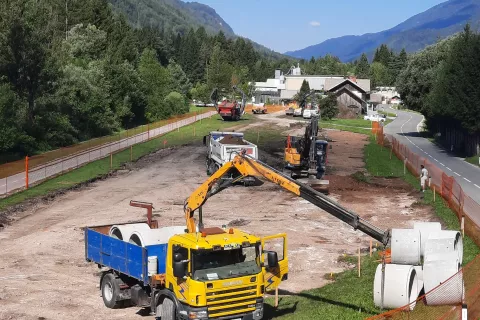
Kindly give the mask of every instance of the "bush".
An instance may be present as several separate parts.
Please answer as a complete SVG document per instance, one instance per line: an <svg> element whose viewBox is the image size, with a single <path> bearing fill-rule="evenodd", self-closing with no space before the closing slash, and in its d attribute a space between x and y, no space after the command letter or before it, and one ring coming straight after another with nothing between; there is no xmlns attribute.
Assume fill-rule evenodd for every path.
<svg viewBox="0 0 480 320"><path fill-rule="evenodd" d="M184 113L188 111L188 109L185 103L185 99L183 95L177 92L171 92L165 97L164 102L164 106L168 114L180 114Z"/></svg>

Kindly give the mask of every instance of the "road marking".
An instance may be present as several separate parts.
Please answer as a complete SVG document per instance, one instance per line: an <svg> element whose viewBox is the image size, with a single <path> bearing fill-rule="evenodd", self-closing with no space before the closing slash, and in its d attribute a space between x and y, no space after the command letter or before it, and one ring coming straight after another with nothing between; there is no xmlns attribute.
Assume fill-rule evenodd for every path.
<svg viewBox="0 0 480 320"><path fill-rule="evenodd" d="M436 159L433 159L437 162L440 162Z"/></svg>
<svg viewBox="0 0 480 320"><path fill-rule="evenodd" d="M445 166L443 163L440 163L440 165Z"/></svg>
<svg viewBox="0 0 480 320"><path fill-rule="evenodd" d="M429 154L427 152L423 152L427 155Z"/></svg>
<svg viewBox="0 0 480 320"><path fill-rule="evenodd" d="M453 172L455 175L460 176L461 176L461 175L455 172Z"/></svg>
<svg viewBox="0 0 480 320"><path fill-rule="evenodd" d="M422 148L419 148L419 150L424 151Z"/></svg>
<svg viewBox="0 0 480 320"><path fill-rule="evenodd" d="M428 155L429 157L433 159L432 155Z"/></svg>
<svg viewBox="0 0 480 320"><path fill-rule="evenodd" d="M480 189L480 185L479 187L477 184L474 184L474 186Z"/></svg>
<svg viewBox="0 0 480 320"><path fill-rule="evenodd" d="M470 183L472 182L466 178L463 179Z"/></svg>
<svg viewBox="0 0 480 320"><path fill-rule="evenodd" d="M453 170L448 167L445 168L448 169L450 171L451 171Z"/></svg>

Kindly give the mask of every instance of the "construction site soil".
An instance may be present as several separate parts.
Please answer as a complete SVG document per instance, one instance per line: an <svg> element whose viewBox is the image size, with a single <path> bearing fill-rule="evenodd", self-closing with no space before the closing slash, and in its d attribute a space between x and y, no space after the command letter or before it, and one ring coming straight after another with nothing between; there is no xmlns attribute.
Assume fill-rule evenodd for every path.
<svg viewBox="0 0 480 320"><path fill-rule="evenodd" d="M195 145L163 150L145 157L108 178L89 183L78 189L35 201L8 213L8 224L0 233L0 319L33 319L140 319L147 313L139 308L109 309L104 306L99 289L99 268L85 261L83 227L127 222L145 219L144 210L128 206L131 199L154 203L154 216L161 226L184 225L183 202L206 178L204 147ZM339 254L355 254L359 247L368 248L370 239L334 217L275 185L266 183L258 187L236 186L225 190L211 198L205 205L203 211L206 226L231 225L261 236L284 232L288 234L289 279L281 285L282 292L294 292L322 286L329 282L324 275L343 271L350 266L338 261ZM332 131L327 134L333 142L328 165L331 196L345 206L383 229L411 227L414 221L435 221L434 215L429 207L418 206L419 195L401 180L369 177L369 184L351 176L359 171L364 171L363 148L367 141L365 136L346 132ZM262 153L265 160L278 159L278 154Z"/></svg>

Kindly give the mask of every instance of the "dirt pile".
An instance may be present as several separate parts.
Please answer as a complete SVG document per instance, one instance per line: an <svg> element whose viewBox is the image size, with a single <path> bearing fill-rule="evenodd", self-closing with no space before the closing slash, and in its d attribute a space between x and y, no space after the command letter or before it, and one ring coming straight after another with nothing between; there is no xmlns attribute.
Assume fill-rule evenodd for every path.
<svg viewBox="0 0 480 320"><path fill-rule="evenodd" d="M241 137L229 135L225 135L219 142L223 144L234 145L248 145L248 143L244 141Z"/></svg>

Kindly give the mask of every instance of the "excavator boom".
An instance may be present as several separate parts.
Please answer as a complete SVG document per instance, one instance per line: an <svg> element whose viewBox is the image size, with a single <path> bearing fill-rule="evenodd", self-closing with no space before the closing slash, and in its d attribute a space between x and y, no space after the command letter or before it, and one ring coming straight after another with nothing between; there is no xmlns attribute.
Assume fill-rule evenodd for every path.
<svg viewBox="0 0 480 320"><path fill-rule="evenodd" d="M198 187L186 201L185 206L185 212L187 223L188 232L196 232L195 221L193 217L195 211L201 207L209 197L219 192L244 177L251 176L265 179L276 184L289 191L306 200L352 226L355 230L359 230L380 242L386 246L390 239L390 231L385 231L378 228L359 217L358 215L350 211L326 196L306 185L285 176L281 173L258 160L254 159L243 153L236 155L232 161L226 163L199 187ZM221 178L225 176L235 170L240 173L241 177L236 180L224 180Z"/></svg>

